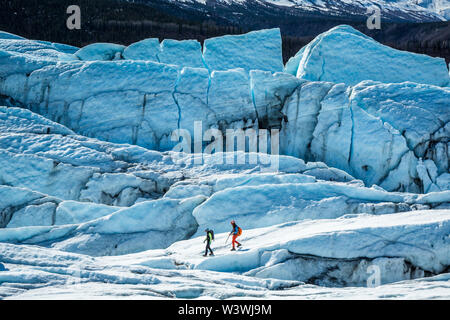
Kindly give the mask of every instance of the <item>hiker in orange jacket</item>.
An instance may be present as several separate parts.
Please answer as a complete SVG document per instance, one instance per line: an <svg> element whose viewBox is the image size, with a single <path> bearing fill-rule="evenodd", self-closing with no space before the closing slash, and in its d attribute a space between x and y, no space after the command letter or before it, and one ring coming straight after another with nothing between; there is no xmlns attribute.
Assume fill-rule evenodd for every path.
<svg viewBox="0 0 450 320"><path fill-rule="evenodd" d="M237 244L237 247L240 247L241 245L242 244L235 240L238 237L242 234L242 229L236 224L234 220L232 220L231 223L233 229L232 230L230 233L231 236L232 234L232 247L231 251L235 251L235 244Z"/></svg>

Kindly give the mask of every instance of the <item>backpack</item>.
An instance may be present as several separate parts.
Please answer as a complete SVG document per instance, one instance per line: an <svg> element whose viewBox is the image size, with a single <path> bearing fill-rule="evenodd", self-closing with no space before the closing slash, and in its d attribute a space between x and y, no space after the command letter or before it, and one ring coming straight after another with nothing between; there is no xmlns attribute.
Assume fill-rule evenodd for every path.
<svg viewBox="0 0 450 320"><path fill-rule="evenodd" d="M237 236L240 236L242 234L242 230L238 225L237 227L238 229Z"/></svg>
<svg viewBox="0 0 450 320"><path fill-rule="evenodd" d="M213 230L209 230L209 232L211 235L211 239L214 240L214 231Z"/></svg>

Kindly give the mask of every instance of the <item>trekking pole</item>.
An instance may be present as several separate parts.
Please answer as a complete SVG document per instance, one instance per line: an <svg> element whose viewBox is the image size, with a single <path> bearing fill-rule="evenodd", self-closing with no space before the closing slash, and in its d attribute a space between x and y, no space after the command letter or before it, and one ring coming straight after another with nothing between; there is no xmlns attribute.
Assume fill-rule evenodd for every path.
<svg viewBox="0 0 450 320"><path fill-rule="evenodd" d="M229 234L226 240L225 245L226 245L228 240L230 236L230 234Z"/></svg>

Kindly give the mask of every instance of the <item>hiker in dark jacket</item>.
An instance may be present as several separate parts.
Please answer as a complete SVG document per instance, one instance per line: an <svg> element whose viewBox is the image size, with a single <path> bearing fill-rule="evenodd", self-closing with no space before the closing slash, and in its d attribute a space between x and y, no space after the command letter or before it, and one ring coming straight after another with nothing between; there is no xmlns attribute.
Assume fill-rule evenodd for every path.
<svg viewBox="0 0 450 320"><path fill-rule="evenodd" d="M206 239L203 241L207 243L206 244L205 252L203 256L207 257L208 249L210 252L210 256L213 256L214 254L210 246L212 241L214 240L214 238L213 231L209 229L205 229L206 235Z"/></svg>

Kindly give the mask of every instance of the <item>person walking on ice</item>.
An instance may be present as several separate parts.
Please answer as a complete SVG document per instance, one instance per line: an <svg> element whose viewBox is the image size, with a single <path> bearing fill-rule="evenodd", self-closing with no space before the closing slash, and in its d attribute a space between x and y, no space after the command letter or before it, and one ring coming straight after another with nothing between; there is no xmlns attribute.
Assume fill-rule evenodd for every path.
<svg viewBox="0 0 450 320"><path fill-rule="evenodd" d="M204 255L203 256L207 257L208 249L210 252L210 256L214 256L214 254L210 246L212 241L214 240L214 234L213 230L211 230L207 228L206 230L205 228L206 235L206 239L202 242L206 242L206 246Z"/></svg>
<svg viewBox="0 0 450 320"><path fill-rule="evenodd" d="M232 247L231 251L235 251L236 250L235 245L236 243L238 248L241 247L241 243L235 240L242 234L242 229L238 226L234 220L232 220L231 223L233 229L232 230L230 233L231 236L232 234Z"/></svg>

